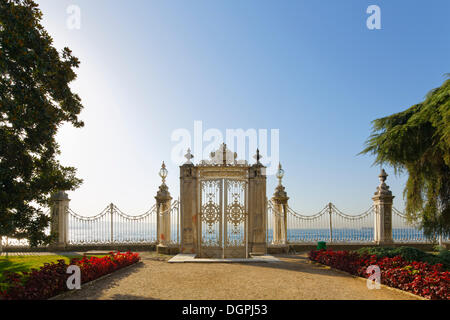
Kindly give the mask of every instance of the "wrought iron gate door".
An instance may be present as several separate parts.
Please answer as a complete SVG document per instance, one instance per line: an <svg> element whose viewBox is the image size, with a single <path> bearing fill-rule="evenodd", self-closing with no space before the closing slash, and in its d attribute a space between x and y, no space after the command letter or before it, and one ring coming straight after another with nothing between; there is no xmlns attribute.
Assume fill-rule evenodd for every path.
<svg viewBox="0 0 450 320"><path fill-rule="evenodd" d="M211 258L244 258L248 256L247 243L247 185L246 181L227 179L212 179L200 181L200 188L201 206L199 227L200 241L200 249L199 256Z"/></svg>

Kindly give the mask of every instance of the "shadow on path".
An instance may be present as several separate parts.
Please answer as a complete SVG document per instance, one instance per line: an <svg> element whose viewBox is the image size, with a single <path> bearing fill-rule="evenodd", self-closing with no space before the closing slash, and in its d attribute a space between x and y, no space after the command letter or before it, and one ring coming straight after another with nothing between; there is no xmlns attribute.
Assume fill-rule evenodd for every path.
<svg viewBox="0 0 450 320"><path fill-rule="evenodd" d="M273 268L273 269L293 271L303 273L307 273L315 275L333 276L340 277L348 278L351 276L333 271L322 266L313 264L309 259L306 253L298 253L295 255L289 255L285 254L281 255L273 255L281 261L277 262L271 262L267 263L263 262L247 263L238 263L239 265L246 266L252 266L264 268Z"/></svg>
<svg viewBox="0 0 450 320"><path fill-rule="evenodd" d="M161 300L159 299L148 297L140 296L129 294L114 294L111 298L111 300Z"/></svg>

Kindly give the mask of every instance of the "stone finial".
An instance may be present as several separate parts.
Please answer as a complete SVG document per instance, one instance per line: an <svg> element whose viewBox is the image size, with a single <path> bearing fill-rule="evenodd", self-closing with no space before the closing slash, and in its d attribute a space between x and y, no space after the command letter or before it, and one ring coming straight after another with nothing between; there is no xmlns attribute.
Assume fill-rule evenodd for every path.
<svg viewBox="0 0 450 320"><path fill-rule="evenodd" d="M261 164L260 161L261 158L262 160L262 156L260 154L259 147L256 152L256 156L255 154L253 158L257 161L256 164Z"/></svg>
<svg viewBox="0 0 450 320"><path fill-rule="evenodd" d="M284 176L284 171L282 168L281 163L279 163L278 170L276 174L276 178L277 177L279 181L278 185L275 190L273 197L274 200L279 203L283 203L285 204L289 198L286 193L285 188L282 184L282 179Z"/></svg>
<svg viewBox="0 0 450 320"><path fill-rule="evenodd" d="M222 146L222 157L223 165L226 165L227 163L227 147L225 143L223 143Z"/></svg>
<svg viewBox="0 0 450 320"><path fill-rule="evenodd" d="M168 170L166 168L165 162L163 162L160 170L159 174L162 179L162 184L164 185L168 174Z"/></svg>
<svg viewBox="0 0 450 320"><path fill-rule="evenodd" d="M168 170L166 168L165 162L163 162L160 170L159 174L162 179L162 183L159 188L156 198L157 202L163 202L172 199L168 190L168 187L165 182L166 178L168 174Z"/></svg>
<svg viewBox="0 0 450 320"><path fill-rule="evenodd" d="M383 168L382 170L381 168L381 172L379 176L380 182L385 182L388 176L388 175Z"/></svg>
<svg viewBox="0 0 450 320"><path fill-rule="evenodd" d="M191 165L194 164L190 161L195 157L191 154L191 150L192 149L188 148L187 153L184 157L188 160L183 164L186 165Z"/></svg>
<svg viewBox="0 0 450 320"><path fill-rule="evenodd" d="M384 182L387 180L388 175L385 171L384 169L381 169L379 176L380 183L375 193L376 197L378 195L392 196L392 191L389 190L389 186Z"/></svg>
<svg viewBox="0 0 450 320"><path fill-rule="evenodd" d="M279 180L279 184L278 184L279 186L282 185L282 180L284 176L284 170L282 168L281 163L279 163L278 170L276 174L277 179Z"/></svg>

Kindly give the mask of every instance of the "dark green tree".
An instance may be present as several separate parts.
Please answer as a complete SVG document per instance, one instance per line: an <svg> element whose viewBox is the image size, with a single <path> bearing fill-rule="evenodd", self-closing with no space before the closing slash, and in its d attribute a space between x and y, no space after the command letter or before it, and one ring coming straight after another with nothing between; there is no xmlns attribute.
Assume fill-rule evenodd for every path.
<svg viewBox="0 0 450 320"><path fill-rule="evenodd" d="M402 112L373 121L373 131L366 143L366 147L362 152L376 155L375 164L381 164L385 163L392 166L396 173L407 171L408 178L404 192L406 200L406 212L409 220L420 222L426 236L445 235L450 235L450 79L444 82L442 86L431 91L422 103L417 104Z"/></svg>
<svg viewBox="0 0 450 320"><path fill-rule="evenodd" d="M45 235L44 230L49 224L50 219L39 208L49 204L50 195L57 190L74 190L83 182L75 176L75 168L62 166L56 158L60 151L55 139L59 127L66 122L81 128L84 124L77 118L83 107L79 96L73 93L68 85L77 77L73 69L79 67L79 61L67 47L60 52L52 46L53 40L41 24L42 13L35 2L31 0L0 0L0 235L29 240L32 246L48 243L52 238Z"/></svg>

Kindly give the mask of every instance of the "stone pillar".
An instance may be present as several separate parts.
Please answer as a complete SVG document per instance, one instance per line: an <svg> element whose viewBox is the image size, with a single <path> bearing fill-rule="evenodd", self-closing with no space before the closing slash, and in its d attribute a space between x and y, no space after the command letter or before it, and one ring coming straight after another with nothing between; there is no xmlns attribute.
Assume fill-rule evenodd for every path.
<svg viewBox="0 0 450 320"><path fill-rule="evenodd" d="M166 246L169 245L171 237L170 220L171 216L170 215L171 202L172 198L167 186L164 182L160 187L155 198L157 207L157 217L158 215L157 224L158 240L158 244Z"/></svg>
<svg viewBox="0 0 450 320"><path fill-rule="evenodd" d="M389 244L393 243L392 232L392 211L393 199L394 197L385 182L388 175L383 168L379 176L380 184L377 189L372 199L374 203L374 215L375 219L374 224L374 243L381 245Z"/></svg>
<svg viewBox="0 0 450 320"><path fill-rule="evenodd" d="M261 157L258 150L255 158L258 162L249 168L248 200L248 211L249 216L248 227L248 245L249 253L253 255L264 255L267 251L266 235L267 225L267 211L266 182L265 167L260 162Z"/></svg>
<svg viewBox="0 0 450 320"><path fill-rule="evenodd" d="M198 222L199 218L198 200L199 195L198 190L197 169L190 160L194 157L193 156L188 149L188 153L184 156L189 160L180 167L180 235L181 239L180 248L180 253L198 253Z"/></svg>
<svg viewBox="0 0 450 320"><path fill-rule="evenodd" d="M278 169L277 176L279 183L272 198L273 208L274 209L273 216L273 240L272 244L277 245L287 245L287 211L288 199L287 194L285 188L282 184L282 180L284 173L282 169L280 164Z"/></svg>
<svg viewBox="0 0 450 320"><path fill-rule="evenodd" d="M67 194L63 191L59 191L51 197L51 234L56 236L56 237L51 245L58 248L66 248L68 241L68 212L70 199L69 199Z"/></svg>
<svg viewBox="0 0 450 320"><path fill-rule="evenodd" d="M156 196L155 197L156 201L157 213L157 253L169 253L169 249L171 238L171 227L170 223L171 215L170 208L171 210L171 202L172 198L165 182L168 172L166 168L164 161L159 174L162 179L162 183L160 186Z"/></svg>

